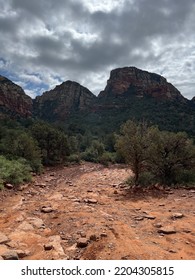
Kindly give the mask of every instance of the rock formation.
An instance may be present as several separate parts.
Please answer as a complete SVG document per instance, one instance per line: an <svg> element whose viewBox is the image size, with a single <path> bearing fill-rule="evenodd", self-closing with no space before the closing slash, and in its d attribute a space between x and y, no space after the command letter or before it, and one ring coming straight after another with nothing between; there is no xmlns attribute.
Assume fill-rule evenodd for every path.
<svg viewBox="0 0 195 280"><path fill-rule="evenodd" d="M95 95L86 88L75 82L71 81L67 81L57 86L52 90L46 92L41 96L35 98L34 105L34 111L35 115L41 118L45 119L60 120L64 120L70 113L75 112L86 110L93 104L96 99Z"/></svg>
<svg viewBox="0 0 195 280"><path fill-rule="evenodd" d="M8 115L14 117L28 117L32 115L32 99L27 95L25 93L21 87L13 83L13 82L6 78L2 76L0 76L0 114L3 115Z"/></svg>
<svg viewBox="0 0 195 280"><path fill-rule="evenodd" d="M151 97L155 98L159 100L173 100L184 101L185 99L178 90L163 77L157 74L141 70L134 67L123 67L125 68L120 68L112 70L110 76L109 80L107 81L107 85L104 91L100 92L99 97L101 99L105 99L110 97L115 98L126 97L134 95L139 98L147 97Z"/></svg>

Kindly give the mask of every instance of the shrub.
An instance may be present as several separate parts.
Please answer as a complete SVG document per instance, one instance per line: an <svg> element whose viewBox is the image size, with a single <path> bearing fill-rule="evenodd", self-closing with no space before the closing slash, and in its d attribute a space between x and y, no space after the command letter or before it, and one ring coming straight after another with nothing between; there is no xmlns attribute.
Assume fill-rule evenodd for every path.
<svg viewBox="0 0 195 280"><path fill-rule="evenodd" d="M30 167L24 159L14 160L7 160L5 157L1 156L0 157L0 179L1 185L4 183L10 183L17 186L25 182L31 181L31 169Z"/></svg>
<svg viewBox="0 0 195 280"><path fill-rule="evenodd" d="M71 154L73 155L70 155L67 159L68 162L73 163L80 163L81 160L79 155L75 154Z"/></svg>

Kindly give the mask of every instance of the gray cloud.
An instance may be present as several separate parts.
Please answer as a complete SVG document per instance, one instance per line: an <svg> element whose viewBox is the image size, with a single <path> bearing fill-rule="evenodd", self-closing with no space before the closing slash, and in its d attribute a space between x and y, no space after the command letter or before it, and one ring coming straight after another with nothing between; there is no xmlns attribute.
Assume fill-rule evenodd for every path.
<svg viewBox="0 0 195 280"><path fill-rule="evenodd" d="M163 0L159 1L153 0L94 1L82 0L73 1L69 0L35 0L31 1L19 0L0 0L0 30L1 42L0 57L7 62L0 64L0 70L16 76L18 81L25 82L27 92L33 92L32 83L37 94L36 79L32 80L32 76L38 76L45 88L50 88L61 81L68 79L76 80L86 86L96 94L105 87L105 83L109 76L109 72L112 68L132 65L149 71L156 72L163 75L179 89L186 97L190 98L195 95L194 79L193 75L195 68L195 37L194 33L195 23L194 15L195 9L194 0ZM31 88L29 91L28 84L27 75L31 75Z"/></svg>

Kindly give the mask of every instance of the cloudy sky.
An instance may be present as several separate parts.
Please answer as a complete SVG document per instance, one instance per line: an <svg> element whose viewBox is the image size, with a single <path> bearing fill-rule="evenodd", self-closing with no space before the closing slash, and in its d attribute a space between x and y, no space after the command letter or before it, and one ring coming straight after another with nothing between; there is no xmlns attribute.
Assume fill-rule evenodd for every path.
<svg viewBox="0 0 195 280"><path fill-rule="evenodd" d="M111 70L115 68L126 66L135 66L144 70L155 72L162 75L179 89L184 96L191 99L195 94L195 0L69 0L0 0L0 74L21 85L30 96L34 97L62 82L68 80L74 80L89 88L95 94L104 89Z"/></svg>

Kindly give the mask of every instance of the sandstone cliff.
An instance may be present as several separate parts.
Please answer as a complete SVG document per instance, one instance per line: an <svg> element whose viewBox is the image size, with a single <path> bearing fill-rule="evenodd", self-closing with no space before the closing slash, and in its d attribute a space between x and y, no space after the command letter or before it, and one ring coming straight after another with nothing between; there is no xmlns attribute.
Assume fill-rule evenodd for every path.
<svg viewBox="0 0 195 280"><path fill-rule="evenodd" d="M0 111L1 115L7 115L15 117L28 117L32 115L32 99L27 95L25 93L21 87L13 83L13 82L6 78L2 76L0 76Z"/></svg>
<svg viewBox="0 0 195 280"><path fill-rule="evenodd" d="M105 99L110 97L114 98L127 97L133 95L139 98L147 97L152 97L158 100L173 100L184 101L185 99L180 93L172 84L168 83L166 79L160 75L141 70L134 67L123 67L125 68L120 68L112 70L106 87L98 96L101 99Z"/></svg>
<svg viewBox="0 0 195 280"><path fill-rule="evenodd" d="M71 81L67 81L57 86L52 90L46 92L41 96L37 97L34 101L34 114L39 117L44 119L57 120L64 120L69 114L73 112L77 112L89 109L96 99L92 92L91 92L86 88L75 82Z"/></svg>

